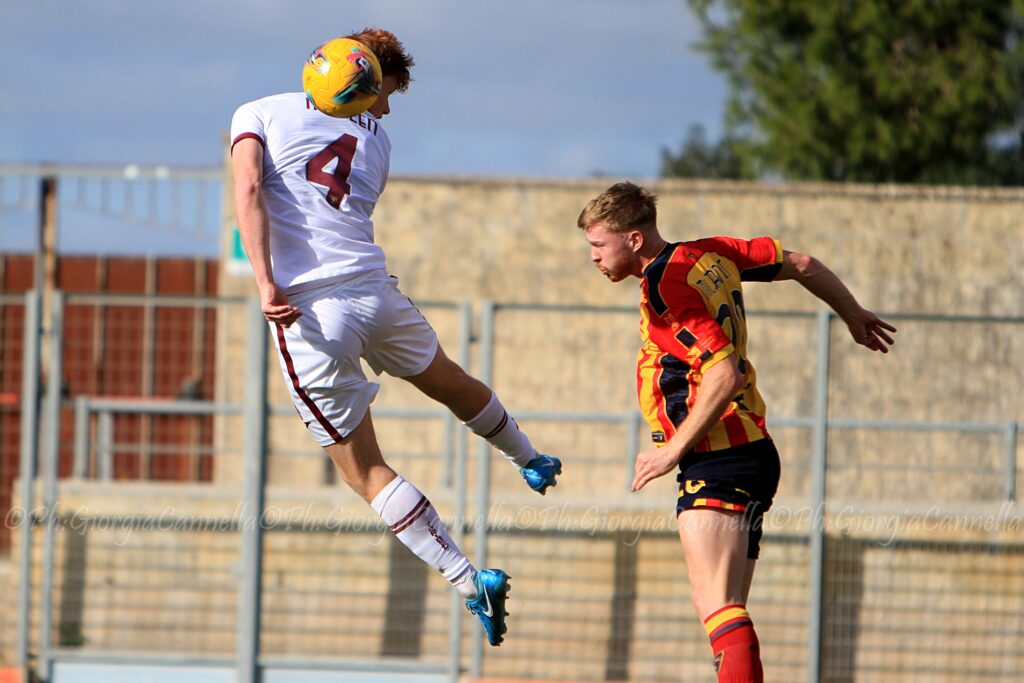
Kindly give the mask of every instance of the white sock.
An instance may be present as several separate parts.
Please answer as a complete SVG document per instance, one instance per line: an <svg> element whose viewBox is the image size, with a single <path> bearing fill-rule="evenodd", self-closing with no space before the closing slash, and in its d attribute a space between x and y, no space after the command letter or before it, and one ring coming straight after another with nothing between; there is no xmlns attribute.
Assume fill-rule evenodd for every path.
<svg viewBox="0 0 1024 683"><path fill-rule="evenodd" d="M446 579L453 583L476 570L469 560L456 545L428 499L415 486L398 476L382 489L371 503L372 507L391 528L396 537L424 562L441 572Z"/></svg>
<svg viewBox="0 0 1024 683"><path fill-rule="evenodd" d="M478 593L474 580L476 573L476 569L469 569L460 577L452 582L456 589L465 600L471 600L477 597Z"/></svg>
<svg viewBox="0 0 1024 683"><path fill-rule="evenodd" d="M533 447L528 438L519 428L515 420L510 416L493 391L490 400L479 414L464 424L474 432L486 440L503 453L506 458L519 468L524 467L531 460L537 456L537 451Z"/></svg>

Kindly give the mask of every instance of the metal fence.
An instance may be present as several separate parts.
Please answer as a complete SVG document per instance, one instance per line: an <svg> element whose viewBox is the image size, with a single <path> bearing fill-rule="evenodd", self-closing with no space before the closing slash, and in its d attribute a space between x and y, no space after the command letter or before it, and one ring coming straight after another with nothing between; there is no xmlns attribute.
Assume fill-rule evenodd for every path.
<svg viewBox="0 0 1024 683"><path fill-rule="evenodd" d="M400 382L388 379L373 412L386 459L429 495L477 566L500 566L512 575L510 635L501 648L485 648L480 630L445 583L412 557L363 504L339 484L327 460L292 415L257 306L244 300L66 295L54 298L44 325L38 296L24 297L24 337L16 346L22 373L19 508L32 513L15 528L18 581L13 658L48 681L72 680L73 666L175 667L201 681L235 673L239 682L289 675L391 673L395 680L454 681L461 675L539 680L707 681L711 675L706 638L694 614L673 519L674 483L668 476L640 495L627 494L633 455L648 440L632 397L635 310L484 304L475 320L468 304L421 304L451 356L493 385L538 446L565 459L563 481L544 500L525 490L514 471L446 413ZM1017 504L1021 481L1018 435L1024 319L898 316L905 353L879 359L848 347L830 313L750 313L751 353L772 414L768 423L783 453L783 483L766 535L750 607L759 631L768 681L1016 681L1024 669L1024 525ZM114 346L121 320L146 334ZM109 375L95 372L93 361L99 341ZM193 339L189 353L176 357L172 340ZM949 339L961 339L951 364Z"/></svg>
<svg viewBox="0 0 1024 683"><path fill-rule="evenodd" d="M53 246L64 252L106 252L117 246L118 253L147 253L169 249L176 253L216 255L221 225L221 200L223 169L216 167L178 167L130 164L121 166L29 164L0 163L0 249L23 252L37 248L37 228L48 210L59 211L62 223L75 226L75 230L62 230ZM45 205L48 192L53 192L53 204L50 208Z"/></svg>
<svg viewBox="0 0 1024 683"><path fill-rule="evenodd" d="M775 510L767 518L765 543L750 604L761 638L768 680L848 681L857 680L1015 680L1024 669L1024 658L1016 645L1024 636L1024 522L1016 505L1021 478L1017 428L1024 416L1019 399L1024 391L1024 318L892 315L901 330L898 352L889 357L868 354L843 337L831 311L813 312L751 312L751 355L770 408L769 424L783 455L783 480ZM493 524L477 528L477 540L514 570L557 577L522 607L514 646L483 654L479 648L470 670L475 674L583 680L702 681L708 678L706 637L693 615L674 527L662 518L640 521L654 494L638 506L622 494L631 478L632 458L647 436L631 405L633 359L625 337L635 337L636 312L632 309L490 304L482 309L482 342L493 357L480 371L512 404L532 407L516 416L532 435L542 434L571 466L558 492L571 500L536 519L531 532ZM578 656L537 661L539 645L571 630L582 635ZM512 476L482 472L476 484L480 510L515 487ZM545 607L551 593L571 597L573 610ZM670 480L656 494L671 512L675 482ZM587 538L580 548L561 553L574 534ZM586 615L582 632L573 628L577 609ZM956 368L950 368L950 339L956 339Z"/></svg>

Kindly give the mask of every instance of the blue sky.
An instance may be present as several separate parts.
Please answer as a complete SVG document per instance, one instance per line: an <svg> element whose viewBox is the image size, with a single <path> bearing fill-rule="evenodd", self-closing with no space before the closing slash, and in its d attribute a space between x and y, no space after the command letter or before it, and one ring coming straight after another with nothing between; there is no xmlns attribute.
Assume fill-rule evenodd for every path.
<svg viewBox="0 0 1024 683"><path fill-rule="evenodd" d="M0 161L43 161L89 163L217 164L222 137L238 104L267 94L299 89L301 65L309 50L324 39L373 23L390 29L402 39L417 61L411 90L395 98L387 126L394 143L393 173L580 177L596 172L643 177L656 176L660 147L678 144L690 123L702 123L717 133L726 85L689 46L699 33L685 0L519 0L509 3L444 0L347 0L297 4L281 0L145 2L104 0L0 0Z"/></svg>
<svg viewBox="0 0 1024 683"><path fill-rule="evenodd" d="M391 99L393 113L384 121L393 143L392 175L524 176L572 178L600 174L638 178L656 177L662 147L679 145L691 123L703 123L712 137L719 133L727 84L691 46L700 31L684 0L520 0L500 3L447 0L348 0L297 4L282 0L149 2L105 0L0 0L0 162L219 165L232 112L240 103L269 94L299 89L301 66L309 51L323 40L372 24L390 29L402 39L417 61L410 90ZM10 234L0 237L0 249L11 246Z"/></svg>

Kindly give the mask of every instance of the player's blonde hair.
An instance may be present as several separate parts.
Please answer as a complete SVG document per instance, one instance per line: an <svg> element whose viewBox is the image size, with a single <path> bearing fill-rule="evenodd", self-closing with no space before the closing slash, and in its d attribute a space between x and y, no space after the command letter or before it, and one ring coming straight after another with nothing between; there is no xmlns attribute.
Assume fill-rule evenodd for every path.
<svg viewBox="0 0 1024 683"><path fill-rule="evenodd" d="M394 76L397 81L397 91L405 92L412 79L410 71L415 64L414 60L394 34L386 30L375 27L369 27L345 37L359 41L373 52L380 64L383 76Z"/></svg>
<svg viewBox="0 0 1024 683"><path fill-rule="evenodd" d="M580 214L577 223L579 228L586 230L595 223L602 222L613 232L625 232L636 229L646 231L656 227L656 196L644 188L627 181L615 184L590 201Z"/></svg>

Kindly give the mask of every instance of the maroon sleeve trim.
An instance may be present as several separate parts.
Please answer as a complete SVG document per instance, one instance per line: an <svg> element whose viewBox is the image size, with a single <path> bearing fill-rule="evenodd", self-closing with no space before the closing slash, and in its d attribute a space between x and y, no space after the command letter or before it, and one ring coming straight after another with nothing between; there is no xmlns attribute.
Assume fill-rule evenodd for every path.
<svg viewBox="0 0 1024 683"><path fill-rule="evenodd" d="M256 134L251 132L240 133L237 137L235 137L231 144L231 150L233 151L234 146L240 141L244 139L249 138L257 140L264 149L266 149L266 144L263 138Z"/></svg>

